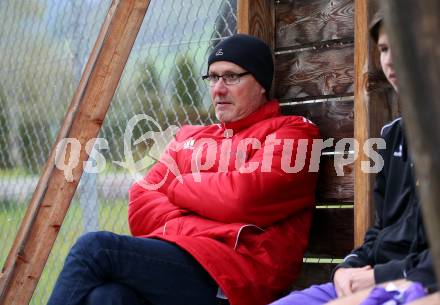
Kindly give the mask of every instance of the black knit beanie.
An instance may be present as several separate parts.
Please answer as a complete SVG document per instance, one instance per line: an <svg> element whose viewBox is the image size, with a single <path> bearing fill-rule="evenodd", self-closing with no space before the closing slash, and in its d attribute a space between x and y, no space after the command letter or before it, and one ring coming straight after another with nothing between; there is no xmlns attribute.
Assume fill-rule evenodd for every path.
<svg viewBox="0 0 440 305"><path fill-rule="evenodd" d="M274 67L271 49L265 42L253 36L242 34L235 34L220 42L213 50L208 59L208 71L211 64L217 61L226 61L234 63L245 69L246 71L250 72L266 91L266 96L268 96L271 87L274 71Z"/></svg>

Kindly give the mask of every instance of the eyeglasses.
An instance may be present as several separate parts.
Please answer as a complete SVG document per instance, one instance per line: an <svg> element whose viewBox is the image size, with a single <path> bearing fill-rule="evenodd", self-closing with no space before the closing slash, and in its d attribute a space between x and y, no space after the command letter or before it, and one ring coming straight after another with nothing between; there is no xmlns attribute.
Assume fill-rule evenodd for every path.
<svg viewBox="0 0 440 305"><path fill-rule="evenodd" d="M228 85L234 85L239 83L241 77L250 74L250 72L244 72L242 73L227 73L223 75L214 75L216 74L202 76L202 78L209 86L213 86L218 82L220 78L222 78L225 84Z"/></svg>

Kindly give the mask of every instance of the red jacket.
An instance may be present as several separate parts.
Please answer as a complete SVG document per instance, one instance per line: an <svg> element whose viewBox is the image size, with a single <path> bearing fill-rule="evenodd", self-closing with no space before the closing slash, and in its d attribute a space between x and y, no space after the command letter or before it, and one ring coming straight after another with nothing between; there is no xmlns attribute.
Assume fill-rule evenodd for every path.
<svg viewBox="0 0 440 305"><path fill-rule="evenodd" d="M211 275L229 299L231 305L256 305L269 303L291 284L298 274L307 242L314 204L317 173L308 171L312 139L319 138L318 128L302 117L280 115L278 101L271 101L246 118L232 123L203 126L183 126L160 159L141 182L151 185L163 183L158 190L148 190L137 181L130 190L129 223L132 235L159 238L176 244L191 254ZM302 171L287 174L286 165L294 166L298 139L308 139L307 151Z"/></svg>

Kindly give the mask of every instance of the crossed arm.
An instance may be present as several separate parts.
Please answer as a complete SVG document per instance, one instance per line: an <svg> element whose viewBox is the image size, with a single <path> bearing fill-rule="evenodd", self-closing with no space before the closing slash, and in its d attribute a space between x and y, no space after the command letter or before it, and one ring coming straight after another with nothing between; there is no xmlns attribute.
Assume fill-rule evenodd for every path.
<svg viewBox="0 0 440 305"><path fill-rule="evenodd" d="M191 172L185 172L177 176L169 169L171 160L178 161L177 152L171 148L179 146L172 142L166 152L161 159L150 171L143 181L150 185L164 182L162 186L156 190L149 190L142 187L142 183L135 183L130 191L129 222L132 234L137 236L149 234L170 219L188 214L195 214L201 217L224 223L241 222L254 224L264 227L312 204L317 174L308 172L308 159L302 171L295 173L287 173L280 168L283 156L283 145L276 145L273 151L272 166L270 172L263 172L260 167L255 171L248 173L244 173L237 170L226 172L211 172L207 171L199 173L201 182L196 182ZM302 129L297 126L287 126L277 131L277 136L286 137L290 134L295 134L297 138L310 139L309 148L313 145L311 139L319 137L315 129ZM255 162L261 162L265 150L264 146L252 155L242 166L246 167ZM292 153L294 163L298 141L294 141Z"/></svg>

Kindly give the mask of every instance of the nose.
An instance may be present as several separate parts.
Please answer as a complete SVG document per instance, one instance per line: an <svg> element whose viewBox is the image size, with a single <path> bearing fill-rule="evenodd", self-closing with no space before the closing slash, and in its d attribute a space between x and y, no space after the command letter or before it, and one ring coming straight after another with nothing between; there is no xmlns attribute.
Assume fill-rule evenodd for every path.
<svg viewBox="0 0 440 305"><path fill-rule="evenodd" d="M218 95L224 95L226 94L228 89L227 88L226 84L224 82L223 78L220 78L211 88L211 92L214 97Z"/></svg>
<svg viewBox="0 0 440 305"><path fill-rule="evenodd" d="M392 67L393 65L393 58L391 50L389 50L386 54L385 58L385 62L387 66Z"/></svg>
<svg viewBox="0 0 440 305"><path fill-rule="evenodd" d="M393 55L391 50L390 49L389 53L388 57L389 56L388 62L389 60L389 65L392 66L393 66Z"/></svg>

